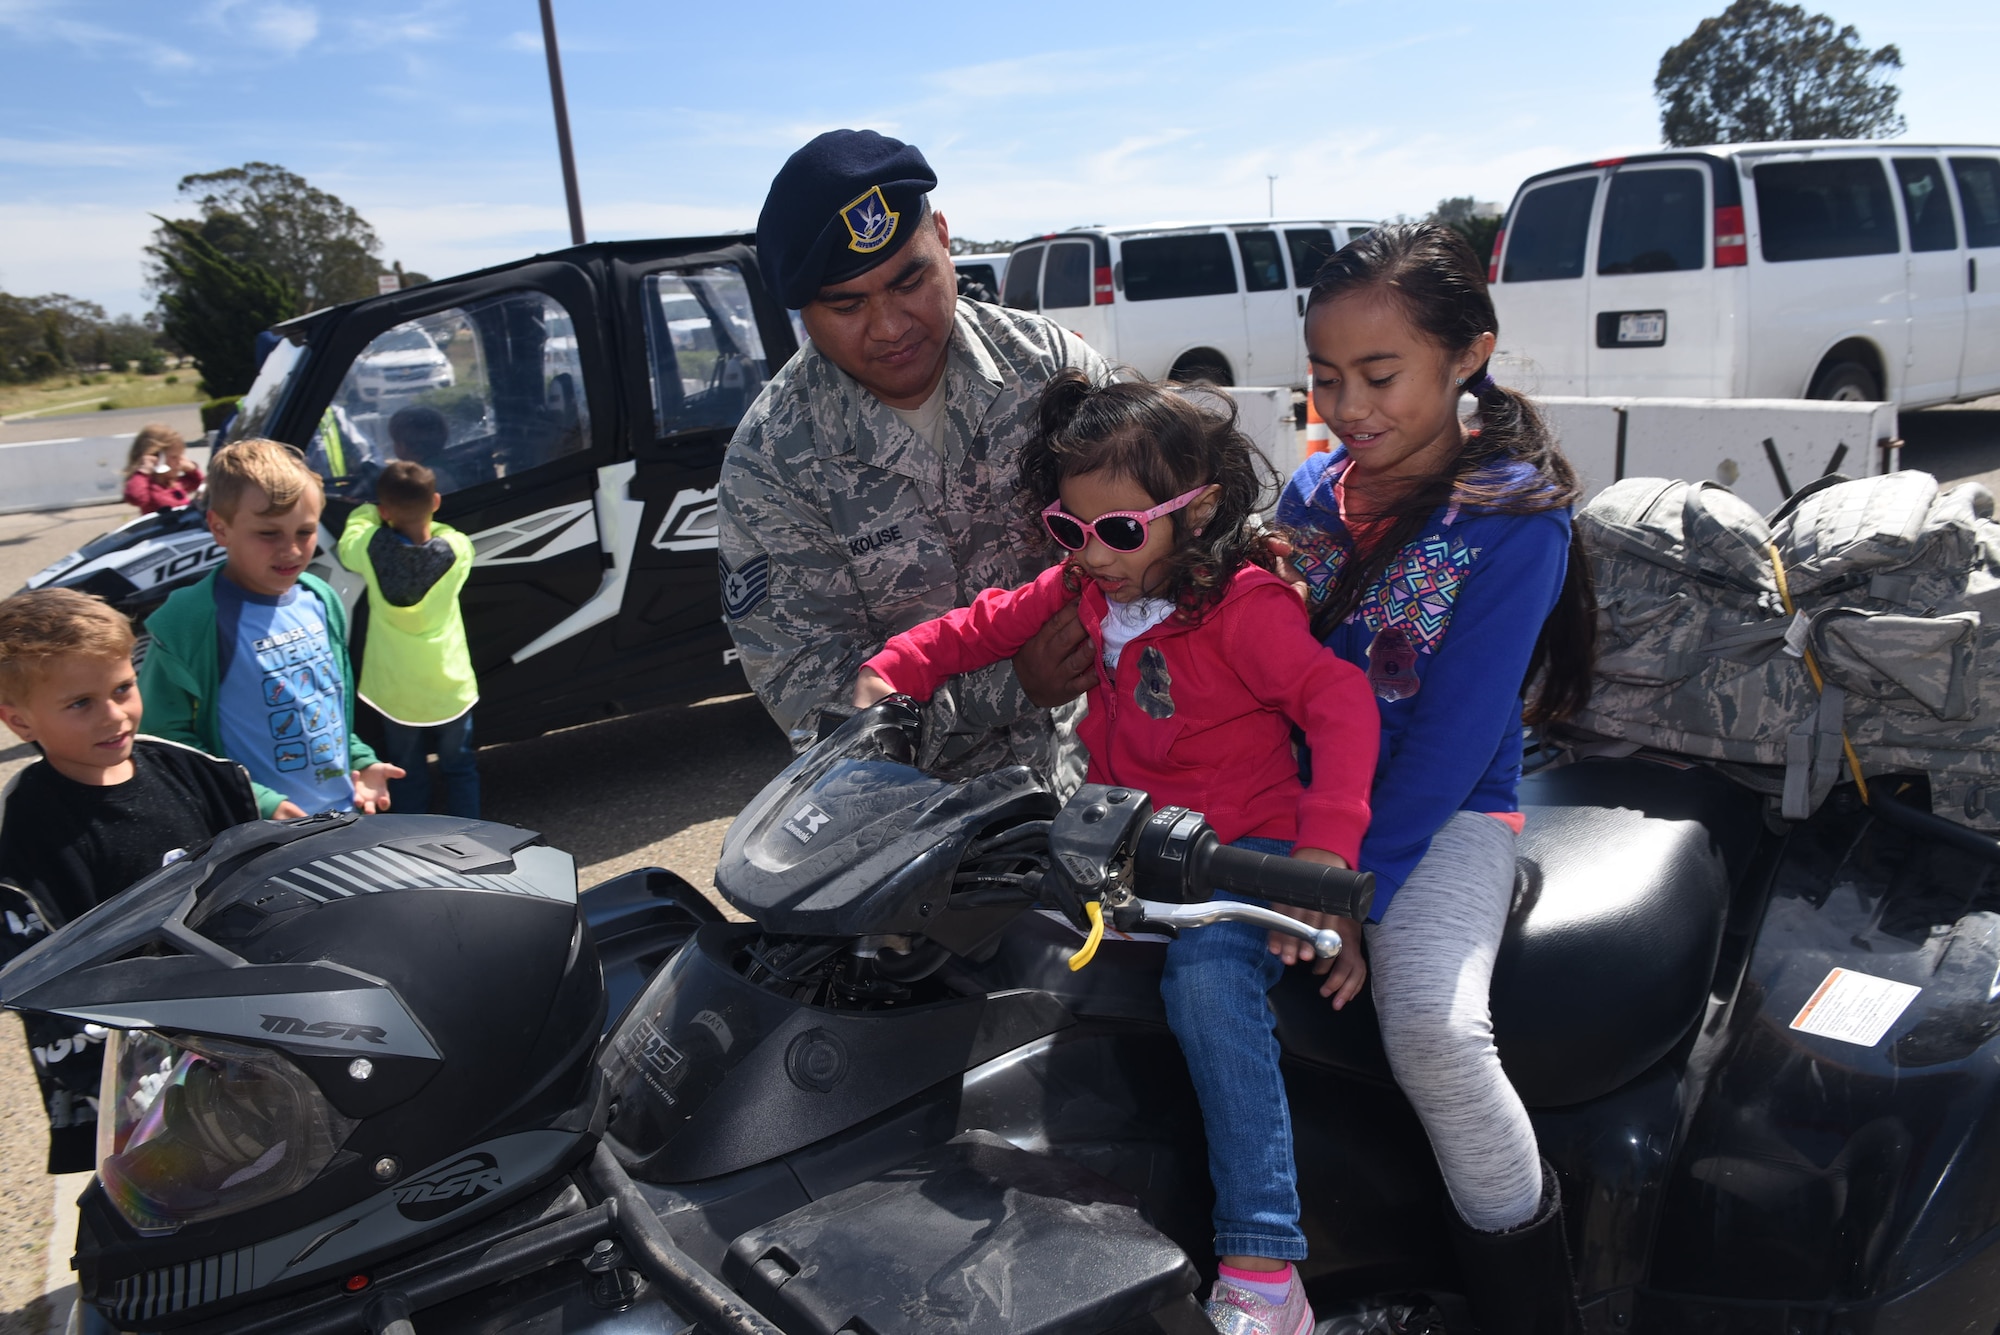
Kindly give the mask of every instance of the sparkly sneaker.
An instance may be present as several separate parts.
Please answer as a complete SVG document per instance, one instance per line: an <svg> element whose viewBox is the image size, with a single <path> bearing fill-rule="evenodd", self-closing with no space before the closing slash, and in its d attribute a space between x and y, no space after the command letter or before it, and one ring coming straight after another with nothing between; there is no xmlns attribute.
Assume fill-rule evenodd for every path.
<svg viewBox="0 0 2000 1335"><path fill-rule="evenodd" d="M1206 1316L1221 1335L1311 1335L1315 1322L1295 1265L1283 1304L1273 1305L1255 1293L1222 1277L1216 1280L1205 1308Z"/></svg>

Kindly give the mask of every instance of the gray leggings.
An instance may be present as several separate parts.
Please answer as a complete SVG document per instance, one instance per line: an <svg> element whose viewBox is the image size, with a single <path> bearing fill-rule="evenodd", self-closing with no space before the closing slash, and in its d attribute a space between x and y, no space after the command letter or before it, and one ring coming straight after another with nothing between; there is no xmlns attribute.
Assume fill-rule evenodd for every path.
<svg viewBox="0 0 2000 1335"><path fill-rule="evenodd" d="M1366 926L1374 1000L1391 1069L1426 1128L1450 1195L1462 1218L1475 1229L1497 1232L1527 1223L1538 1209L1542 1185L1538 1147L1526 1110L1503 1070L1494 1043L1489 994L1495 959L1512 899L1515 869L1515 835L1491 815L1460 811L1433 836L1428 852L1394 896L1381 923Z"/></svg>

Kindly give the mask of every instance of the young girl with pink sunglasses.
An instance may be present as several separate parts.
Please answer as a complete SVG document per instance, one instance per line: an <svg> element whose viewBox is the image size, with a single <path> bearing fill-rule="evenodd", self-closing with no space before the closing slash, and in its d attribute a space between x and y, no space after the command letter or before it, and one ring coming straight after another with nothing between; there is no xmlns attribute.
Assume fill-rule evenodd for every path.
<svg viewBox="0 0 2000 1335"><path fill-rule="evenodd" d="M1088 781L1146 790L1157 807L1176 803L1205 813L1223 841L1340 867L1352 866L1369 819L1368 791L1376 767L1380 722L1365 675L1314 639L1298 594L1268 568L1268 545L1255 519L1266 490L1255 453L1222 395L1192 395L1141 381L1094 386L1080 372L1066 371L1044 390L1036 434L1023 450L1020 467L1024 504L1067 558L1025 587L986 590L970 605L894 637L862 668L854 699L862 707L898 691L923 700L948 678L1010 657L1061 607L1076 599L1099 667L1079 734L1089 751ZM1234 1308L1273 1283L1282 1291L1293 1279L1244 1241L1270 1231L1253 1194L1233 1190L1236 1174L1217 1175L1216 1243L1222 1271L1210 1312L1219 1325L1249 1315ZM1198 1083L1212 1144L1234 1135L1228 1126L1243 1099L1263 1117L1286 1117L1282 1090L1205 1090ZM1365 982L1368 968L1355 948L1331 961L1330 994L1343 1006ZM1170 988L1169 1019L1185 1047L1206 1022L1199 1006L1175 1006ZM1296 725L1313 754L1313 785L1302 786L1291 738ZM1268 1013L1260 1009L1274 1085L1277 1053ZM1344 941L1359 942L1360 924L1332 918Z"/></svg>

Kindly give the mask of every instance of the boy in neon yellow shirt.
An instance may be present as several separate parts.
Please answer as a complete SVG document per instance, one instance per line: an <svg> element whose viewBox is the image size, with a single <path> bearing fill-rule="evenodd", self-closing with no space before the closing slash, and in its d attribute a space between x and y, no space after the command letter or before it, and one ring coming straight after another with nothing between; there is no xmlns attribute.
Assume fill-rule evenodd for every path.
<svg viewBox="0 0 2000 1335"><path fill-rule="evenodd" d="M479 695L458 601L475 559L469 538L432 518L440 502L433 470L412 461L396 459L384 468L376 485L377 503L358 507L349 518L338 544L339 561L366 581L370 612L367 643L357 694L383 717L384 755L407 773L389 784L394 809L421 814L431 808L427 754L435 750L444 778L444 810L448 815L478 817L479 789L471 713Z"/></svg>

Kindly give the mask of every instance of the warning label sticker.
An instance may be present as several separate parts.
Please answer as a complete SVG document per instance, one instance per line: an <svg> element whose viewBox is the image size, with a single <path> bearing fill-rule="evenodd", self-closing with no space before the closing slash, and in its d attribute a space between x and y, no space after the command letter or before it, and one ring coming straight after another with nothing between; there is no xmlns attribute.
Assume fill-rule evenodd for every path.
<svg viewBox="0 0 2000 1335"><path fill-rule="evenodd" d="M1870 1048L1877 1044L1922 989L1916 986L1839 968L1833 968L1791 1022L1789 1028Z"/></svg>

